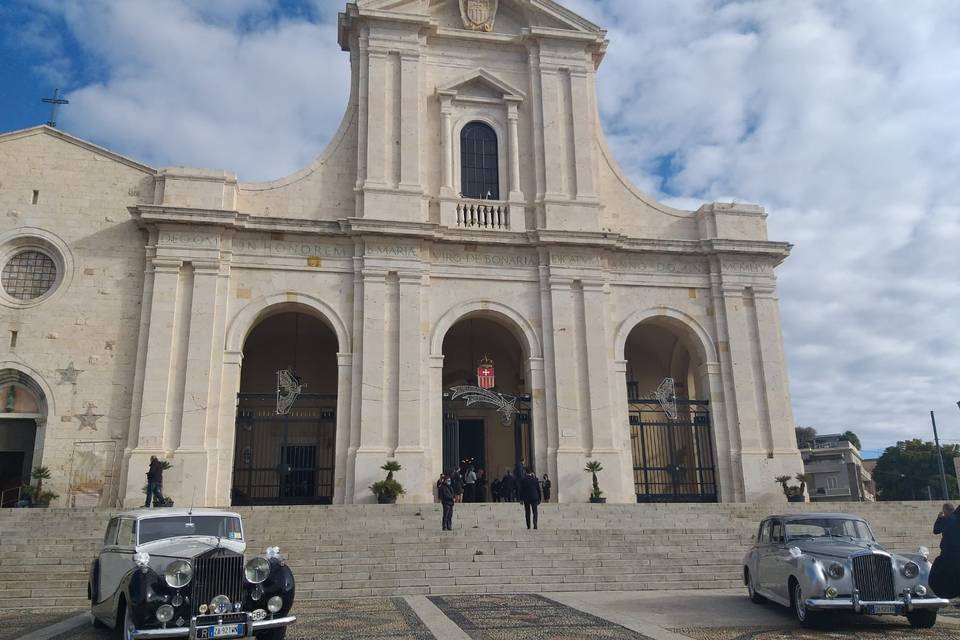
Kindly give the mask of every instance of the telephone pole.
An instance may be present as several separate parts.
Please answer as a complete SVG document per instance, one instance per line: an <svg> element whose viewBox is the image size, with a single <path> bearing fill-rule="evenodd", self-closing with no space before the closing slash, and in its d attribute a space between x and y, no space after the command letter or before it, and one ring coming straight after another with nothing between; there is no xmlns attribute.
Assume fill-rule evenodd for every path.
<svg viewBox="0 0 960 640"><path fill-rule="evenodd" d="M943 463L942 453L939 441L934 411L930 410L930 415L934 433L938 464L940 473L943 495L943 500L949 500L949 496L947 487L946 476ZM960 402L958 402L958 406L960 406Z"/></svg>

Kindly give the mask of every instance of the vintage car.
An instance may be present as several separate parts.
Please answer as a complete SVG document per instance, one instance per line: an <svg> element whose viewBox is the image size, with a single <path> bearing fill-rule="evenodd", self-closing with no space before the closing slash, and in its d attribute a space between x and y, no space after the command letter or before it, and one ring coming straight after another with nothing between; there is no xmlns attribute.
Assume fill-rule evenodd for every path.
<svg viewBox="0 0 960 640"><path fill-rule="evenodd" d="M285 637L287 627L297 620L290 614L295 592L294 576L276 547L267 548L264 554L244 560L246 544L240 515L231 512L210 510L161 509L132 511L118 515L109 520L101 551L91 565L88 588L94 627L110 627L118 638L255 638L277 640Z"/></svg>
<svg viewBox="0 0 960 640"><path fill-rule="evenodd" d="M843 611L869 615L905 615L914 628L930 628L936 623L938 609L950 603L935 596L927 583L931 567L928 549L921 547L914 554L894 554L886 551L877 543L868 522L851 514L827 513L773 516L761 522L754 544L744 558L743 576L751 600L756 604L769 600L790 608L802 626L813 627L823 624L829 612Z"/></svg>

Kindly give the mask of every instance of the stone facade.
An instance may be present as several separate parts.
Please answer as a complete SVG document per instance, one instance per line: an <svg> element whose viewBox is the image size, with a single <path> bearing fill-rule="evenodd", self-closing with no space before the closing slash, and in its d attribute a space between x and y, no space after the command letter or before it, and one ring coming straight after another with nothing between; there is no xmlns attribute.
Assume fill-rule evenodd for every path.
<svg viewBox="0 0 960 640"><path fill-rule="evenodd" d="M512 392L524 396L529 429L523 451L538 474L549 473L560 502L586 501L590 490L586 460L602 461L601 485L610 502L633 502L640 492L628 389L632 383L645 396L663 376L676 379L678 398L709 401L709 439L694 448L676 446L669 465L648 460L677 479L712 458L716 498L725 501L782 500L773 477L803 471L796 447L773 270L789 253L789 244L767 240L766 213L758 206L714 203L686 212L655 202L629 183L605 144L596 103L596 72L607 46L604 31L550 0L503 0L492 4L494 22L468 20L455 0L357 0L340 15L340 42L352 65L352 92L342 124L323 155L299 173L272 183L246 184L225 171L150 168L46 127L0 135L0 243L37 242L58 261L63 277L51 293L33 304L0 298L2 367L33 379L46 403L33 457L55 472L48 484L67 502L75 493L78 443L115 442L115 462L108 471L121 502L137 504L150 455L170 460L164 488L179 504L224 505L236 499L238 392L254 382L243 368L246 338L267 319L283 312L318 318L332 334L328 368L314 388L334 393L331 496L335 503L368 502L384 461L398 459L408 502L430 501L443 464L448 381L467 379L452 370L446 335L472 319L491 321L516 342ZM500 199L464 198L475 145L465 129L481 122L496 135L483 161ZM490 331L466 334L482 350L506 343ZM460 369L473 367L472 356L463 355ZM488 440L504 434L487 426Z"/></svg>

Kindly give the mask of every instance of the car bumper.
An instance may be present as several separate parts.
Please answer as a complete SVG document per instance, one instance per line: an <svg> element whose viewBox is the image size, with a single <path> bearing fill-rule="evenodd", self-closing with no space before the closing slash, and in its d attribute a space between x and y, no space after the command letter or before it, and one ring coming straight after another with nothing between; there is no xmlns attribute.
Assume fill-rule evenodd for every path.
<svg viewBox="0 0 960 640"><path fill-rule="evenodd" d="M133 638L147 638L151 639L174 638L192 638L192 631L191 627L178 627L174 628L138 630L131 633ZM247 628L249 632L243 637L253 637L254 634L271 629L288 626L296 622L296 616L287 616L285 617L250 622Z"/></svg>
<svg viewBox="0 0 960 640"><path fill-rule="evenodd" d="M879 601L862 601L855 597L849 598L836 598L832 599L816 598L806 600L805 604L808 609L816 611L849 611L873 615L903 615L916 610L929 609L937 610L950 604L948 600L932 597L916 597L904 596L901 600Z"/></svg>

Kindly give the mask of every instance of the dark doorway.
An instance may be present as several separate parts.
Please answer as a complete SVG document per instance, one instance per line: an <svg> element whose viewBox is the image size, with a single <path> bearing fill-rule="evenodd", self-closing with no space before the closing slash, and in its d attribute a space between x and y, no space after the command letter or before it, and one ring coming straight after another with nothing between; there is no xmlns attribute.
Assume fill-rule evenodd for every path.
<svg viewBox="0 0 960 640"><path fill-rule="evenodd" d="M477 469L486 469L485 452L485 421L481 419L459 419L458 423L459 435L459 461L463 463L468 461Z"/></svg>
<svg viewBox="0 0 960 640"><path fill-rule="evenodd" d="M25 456L25 452L0 452L0 496L2 496L2 507L10 507L16 502L19 496L17 491L6 491L21 486L23 482L23 471Z"/></svg>

